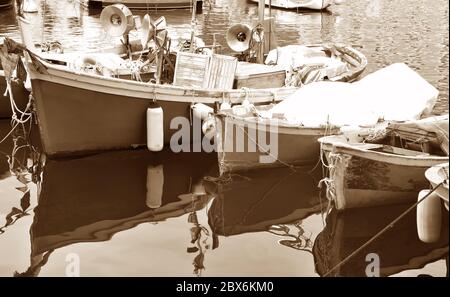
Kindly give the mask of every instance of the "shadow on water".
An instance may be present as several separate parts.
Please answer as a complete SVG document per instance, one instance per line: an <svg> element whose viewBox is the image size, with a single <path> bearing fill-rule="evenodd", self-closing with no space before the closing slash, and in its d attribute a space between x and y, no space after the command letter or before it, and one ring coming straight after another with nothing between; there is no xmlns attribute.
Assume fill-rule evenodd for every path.
<svg viewBox="0 0 450 297"><path fill-rule="evenodd" d="M444 210L440 241L433 243L422 243L418 237L416 229L416 215L414 211L410 213L379 238L357 254L342 266L337 265L343 260L370 239L407 209L411 205L392 205L363 209L355 209L342 212L333 211L328 215L325 228L316 238L313 249L316 271L322 276L328 273L333 267L338 266L329 276L366 276L366 269L369 263L366 256L372 253L378 254L380 267L380 276L390 276L406 270L423 268L427 264L443 259L448 261L449 226L448 213Z"/></svg>

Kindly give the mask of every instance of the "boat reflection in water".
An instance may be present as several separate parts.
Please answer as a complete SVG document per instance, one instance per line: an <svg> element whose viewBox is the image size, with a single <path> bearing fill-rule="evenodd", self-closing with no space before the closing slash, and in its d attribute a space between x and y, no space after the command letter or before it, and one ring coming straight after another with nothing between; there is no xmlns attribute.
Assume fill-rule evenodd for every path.
<svg viewBox="0 0 450 297"><path fill-rule="evenodd" d="M406 270L422 268L426 265L448 257L448 215L443 215L443 226L440 240L432 244L423 243L419 240L416 229L416 216L414 211L411 212L380 237L358 253L342 266L338 266L344 259L364 244L406 210L410 205L394 205L379 207L352 209L340 213L334 210L328 215L326 228L317 236L314 245L313 252L315 261L316 271L322 276L366 276L366 269L372 260L366 260L366 256L374 252L379 258L380 276L390 276Z"/></svg>
<svg viewBox="0 0 450 297"><path fill-rule="evenodd" d="M216 248L218 244L218 235L225 236L231 236L250 232L267 231L284 237L278 243L289 246L306 248L311 242L309 238L303 238L302 220L311 215L326 209L327 204L324 200L321 205L317 186L319 178L316 173L309 173L307 168L294 170L285 167L246 172L241 175L231 175L229 180L225 179L221 181L210 181L205 184L207 192L216 193L208 213L208 221L215 237ZM290 234L289 227L282 224L292 224L297 228L296 235Z"/></svg>
<svg viewBox="0 0 450 297"><path fill-rule="evenodd" d="M44 169L39 197L31 230L31 264L27 271L15 275L36 276L47 261L51 253L55 250L75 243L107 241L116 233L133 228L142 223L149 222L156 222L194 212L205 207L211 197L203 191L202 181L204 176L214 174L217 167L214 156L197 153L185 154L175 154L168 151L153 153L144 150L111 152L79 159L63 160L47 160Z"/></svg>

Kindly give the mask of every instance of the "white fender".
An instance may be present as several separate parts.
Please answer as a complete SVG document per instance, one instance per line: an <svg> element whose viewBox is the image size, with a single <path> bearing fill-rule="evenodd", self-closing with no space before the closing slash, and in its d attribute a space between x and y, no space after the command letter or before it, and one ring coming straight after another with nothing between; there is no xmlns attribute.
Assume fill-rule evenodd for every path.
<svg viewBox="0 0 450 297"><path fill-rule="evenodd" d="M150 151L161 151L164 146L164 123L163 110L159 105L155 105L147 108L147 146Z"/></svg>
<svg viewBox="0 0 450 297"><path fill-rule="evenodd" d="M441 198L435 193L433 193L423 201L417 206L417 230L419 238L422 242L429 243L437 242L440 238L442 221ZM418 196L418 201L424 197L429 194L430 190L422 190Z"/></svg>
<svg viewBox="0 0 450 297"><path fill-rule="evenodd" d="M216 132L215 121L214 117L213 116L209 116L204 122L202 126L202 131L206 138L210 140L214 138Z"/></svg>
<svg viewBox="0 0 450 297"><path fill-rule="evenodd" d="M38 7L35 1L36 0L24 0L22 3L22 11L26 13L34 13L38 12Z"/></svg>
<svg viewBox="0 0 450 297"><path fill-rule="evenodd" d="M194 117L195 117L203 121L208 118L209 115L213 113L213 108L209 106L202 103L197 103L192 106L192 108Z"/></svg>

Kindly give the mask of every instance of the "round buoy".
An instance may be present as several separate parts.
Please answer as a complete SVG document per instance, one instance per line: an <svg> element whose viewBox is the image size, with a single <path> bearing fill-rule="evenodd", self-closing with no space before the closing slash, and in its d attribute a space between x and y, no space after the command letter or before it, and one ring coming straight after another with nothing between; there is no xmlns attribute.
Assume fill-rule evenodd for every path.
<svg viewBox="0 0 450 297"><path fill-rule="evenodd" d="M437 242L440 239L442 220L441 199L437 194L433 193L423 201L417 206L417 230L419 238L422 242L429 243ZM422 190L418 196L418 201L424 197L430 193L430 190Z"/></svg>
<svg viewBox="0 0 450 297"><path fill-rule="evenodd" d="M155 166L148 166L147 171L147 189L146 204L149 208L154 209L161 207L162 203L163 192L164 180L164 174L163 165Z"/></svg>
<svg viewBox="0 0 450 297"><path fill-rule="evenodd" d="M163 110L160 106L156 104L152 104L152 106L147 109L147 146L150 151L161 151L164 146L164 127L163 114Z"/></svg>

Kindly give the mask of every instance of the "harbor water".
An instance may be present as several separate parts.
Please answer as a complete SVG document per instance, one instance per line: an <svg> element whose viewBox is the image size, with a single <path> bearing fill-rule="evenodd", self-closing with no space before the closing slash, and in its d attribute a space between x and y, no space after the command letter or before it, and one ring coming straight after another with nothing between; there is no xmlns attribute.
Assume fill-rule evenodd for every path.
<svg viewBox="0 0 450 297"><path fill-rule="evenodd" d="M410 213L391 229L344 264L339 263L407 209L411 205L399 205L338 212L329 210L329 202L318 186L322 176L322 168L276 168L218 178L217 155L200 153L173 153L168 150L154 154L142 149L110 152L78 158L48 160L41 152L38 127L27 124L8 135L12 126L9 120L0 120L0 129L0 149L0 276L66 276L74 273L86 276L366 276L371 254L380 258L380 276L448 275L448 215L444 217L441 239L433 244L422 243L417 236L415 212ZM335 5L323 12L270 10L276 21L276 34L279 45L293 44L344 43L354 46L366 55L369 63L364 75L396 62L405 62L439 90L440 94L434 113L448 113L449 26L448 21L448 2L444 0L357 0ZM66 51L99 49L113 44L113 38L106 36L99 21L99 11L90 11L77 1L38 0L39 13L27 14L33 25L33 37L36 42L60 41ZM257 6L244 0L214 0L197 15L196 31L206 44L221 43L223 53L230 53L224 38L226 29L237 23L251 23L257 16ZM149 11L134 12L141 15L148 13L153 17L166 16L169 33L173 40L191 33L191 14L189 10ZM14 10L0 11L0 34L21 41ZM78 263L79 271L74 271L69 264Z"/></svg>

